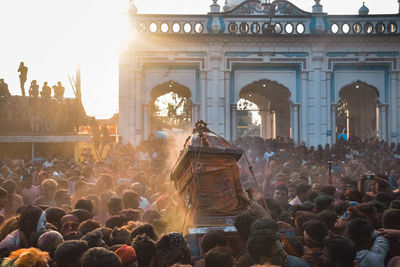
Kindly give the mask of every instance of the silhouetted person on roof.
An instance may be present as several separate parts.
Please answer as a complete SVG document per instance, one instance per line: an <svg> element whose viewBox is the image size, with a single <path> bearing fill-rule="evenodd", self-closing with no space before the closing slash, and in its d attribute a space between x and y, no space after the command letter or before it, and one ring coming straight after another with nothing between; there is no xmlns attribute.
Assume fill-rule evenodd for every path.
<svg viewBox="0 0 400 267"><path fill-rule="evenodd" d="M64 97L65 88L62 85L60 81L58 81L56 86L55 84L53 87L54 91L54 98L56 98L58 100L62 100Z"/></svg>
<svg viewBox="0 0 400 267"><path fill-rule="evenodd" d="M42 98L45 99L50 99L51 97L51 88L52 87L48 86L48 82L44 82L41 93L40 93Z"/></svg>
<svg viewBox="0 0 400 267"><path fill-rule="evenodd" d="M28 69L24 64L24 62L20 62L19 69L18 67L18 72L20 72L19 78L20 80L20 84L22 95L25 96L25 90L24 85L27 79L27 75Z"/></svg>
<svg viewBox="0 0 400 267"><path fill-rule="evenodd" d="M37 80L33 80L31 83L31 85L29 91L29 96L32 97L38 97L39 95L39 86L36 81Z"/></svg>
<svg viewBox="0 0 400 267"><path fill-rule="evenodd" d="M9 90L8 88L8 84L4 82L4 79L0 79L0 97L4 98L10 96Z"/></svg>

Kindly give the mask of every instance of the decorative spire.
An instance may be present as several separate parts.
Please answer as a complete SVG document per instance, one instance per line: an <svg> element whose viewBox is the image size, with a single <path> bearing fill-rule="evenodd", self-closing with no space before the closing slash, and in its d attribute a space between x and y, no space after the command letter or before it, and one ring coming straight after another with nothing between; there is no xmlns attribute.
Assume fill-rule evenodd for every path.
<svg viewBox="0 0 400 267"><path fill-rule="evenodd" d="M134 2L134 0L129 0L129 10L131 14L137 14L138 9L137 8Z"/></svg>
<svg viewBox="0 0 400 267"><path fill-rule="evenodd" d="M369 10L368 7L365 6L365 2L363 2L363 6L359 9L359 15L362 16L367 16L369 14Z"/></svg>
<svg viewBox="0 0 400 267"><path fill-rule="evenodd" d="M224 13L225 12L229 11L230 7L227 0L225 0L225 2L223 8Z"/></svg>
<svg viewBox="0 0 400 267"><path fill-rule="evenodd" d="M323 7L320 3L321 0L314 0L315 2L314 6L312 8L313 13L323 13Z"/></svg>
<svg viewBox="0 0 400 267"><path fill-rule="evenodd" d="M220 13L220 5L218 5L217 1L219 0L213 0L213 3L210 7L210 13Z"/></svg>

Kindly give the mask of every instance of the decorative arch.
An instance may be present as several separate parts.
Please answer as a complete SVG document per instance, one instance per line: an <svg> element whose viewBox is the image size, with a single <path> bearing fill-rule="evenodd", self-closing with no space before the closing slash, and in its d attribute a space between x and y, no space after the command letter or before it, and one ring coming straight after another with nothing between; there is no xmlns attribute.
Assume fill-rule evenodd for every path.
<svg viewBox="0 0 400 267"><path fill-rule="evenodd" d="M159 97L168 93L173 92L183 97L190 99L192 95L190 89L187 87L172 80L163 83L158 85L153 88L152 89L150 94L152 102L158 98Z"/></svg>
<svg viewBox="0 0 400 267"><path fill-rule="evenodd" d="M341 87L338 93L339 97L336 107L336 129L339 134L342 134L347 137L354 136L367 138L377 135L380 128L378 124L379 120L377 111L379 102L379 90L374 86L360 80L353 82Z"/></svg>
<svg viewBox="0 0 400 267"><path fill-rule="evenodd" d="M262 79L257 81L254 81L246 85L240 90L239 95L240 98L251 102L258 106L261 119L260 136L264 138L288 137L292 137L293 129L291 122L293 121L291 110L292 103L290 99L291 93L287 87L275 81L267 79Z"/></svg>
<svg viewBox="0 0 400 267"><path fill-rule="evenodd" d="M358 80L356 81L343 86L339 91L338 96L339 94L339 98L341 98L341 96L343 93L343 91L350 87L358 85L361 87L367 87L373 90L376 94L376 96L379 102L380 93L378 89L374 86L365 82L361 81L362 80Z"/></svg>

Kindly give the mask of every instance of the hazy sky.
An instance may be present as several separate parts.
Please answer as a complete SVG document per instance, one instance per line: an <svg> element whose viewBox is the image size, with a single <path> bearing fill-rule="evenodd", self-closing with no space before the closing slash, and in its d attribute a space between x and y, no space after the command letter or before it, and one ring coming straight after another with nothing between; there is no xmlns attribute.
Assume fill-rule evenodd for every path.
<svg viewBox="0 0 400 267"><path fill-rule="evenodd" d="M125 44L124 40L129 36L129 23L126 12L128 5L128 0L0 0L0 32L1 36L0 49L0 78L4 78L9 85L12 94L20 94L18 75L17 70L20 61L24 61L29 68L28 79L25 87L29 87L30 80L36 79L41 86L45 80L54 85L59 79L65 85L67 97L73 95L68 79L68 74L74 75L76 66L80 61L82 72L82 84L83 102L88 114L93 115L111 115L118 110L118 54ZM134 0L140 13L206 14L209 10L210 0ZM363 1L354 0L321 0L324 10L330 14L356 14ZM370 9L370 13L398 13L398 0L370 0L365 3ZM293 0L292 3L307 11L311 11L314 0ZM223 6L225 1L219 0L219 4Z"/></svg>

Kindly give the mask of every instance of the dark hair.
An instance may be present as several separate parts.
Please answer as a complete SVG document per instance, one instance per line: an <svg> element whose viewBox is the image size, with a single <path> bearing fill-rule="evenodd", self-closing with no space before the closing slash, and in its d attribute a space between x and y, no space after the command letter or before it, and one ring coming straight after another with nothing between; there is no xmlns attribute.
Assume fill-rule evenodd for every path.
<svg viewBox="0 0 400 267"><path fill-rule="evenodd" d="M87 243L90 248L104 246L103 235L101 229L97 229L93 231L88 233L80 239L82 240L87 242Z"/></svg>
<svg viewBox="0 0 400 267"><path fill-rule="evenodd" d="M123 266L121 261L119 257L114 253L104 248L100 248L96 247L97 248L92 248L86 251L84 254L82 258L82 267L121 267Z"/></svg>
<svg viewBox="0 0 400 267"><path fill-rule="evenodd" d="M273 248L276 244L276 242L279 238L279 234L275 231L274 230L270 230L262 229L263 230L259 230L252 232L248 239L247 244L247 249L252 258L257 262L255 263L260 263L260 258L263 256L267 257L271 255L270 254Z"/></svg>
<svg viewBox="0 0 400 267"><path fill-rule="evenodd" d="M82 235L86 235L87 233L91 232L96 229L101 227L100 223L94 220L90 219L89 219L80 223L78 230Z"/></svg>
<svg viewBox="0 0 400 267"><path fill-rule="evenodd" d="M201 247L204 253L206 253L218 245L218 246L225 247L227 244L227 240L225 236L225 232L222 230L209 230L201 239Z"/></svg>
<svg viewBox="0 0 400 267"><path fill-rule="evenodd" d="M5 181L2 185L2 187L9 193L7 194L15 193L17 184L12 180L9 180Z"/></svg>
<svg viewBox="0 0 400 267"><path fill-rule="evenodd" d="M45 213L46 213L46 221L54 225L58 228L60 227L59 222L60 224L60 219L67 214L65 210L61 208L56 207L53 207L46 209Z"/></svg>
<svg viewBox="0 0 400 267"><path fill-rule="evenodd" d="M126 221L140 221L142 216L142 211L138 209L134 209L128 208L130 209L123 209L120 214L124 216Z"/></svg>
<svg viewBox="0 0 400 267"><path fill-rule="evenodd" d="M382 219L382 223L384 228L391 229L396 229L400 230L400 209L387 209L384 213Z"/></svg>
<svg viewBox="0 0 400 267"><path fill-rule="evenodd" d="M328 195L321 195L316 198L315 201L314 201L317 212L321 212L321 211L326 209L333 208L332 204L333 204L335 200L332 196Z"/></svg>
<svg viewBox="0 0 400 267"><path fill-rule="evenodd" d="M311 186L307 184L303 183L304 184L299 184L296 188L296 195L300 195L306 193L310 190Z"/></svg>
<svg viewBox="0 0 400 267"><path fill-rule="evenodd" d="M143 215L143 221L146 222L152 223L155 220L161 219L162 217L159 213L158 211L154 210L150 210L146 211Z"/></svg>
<svg viewBox="0 0 400 267"><path fill-rule="evenodd" d="M328 229L325 223L321 221L314 219L313 219L304 223L303 226L304 231L315 241L321 244L322 246L322 242L324 238L328 235Z"/></svg>
<svg viewBox="0 0 400 267"><path fill-rule="evenodd" d="M234 225L243 241L247 241L248 238L251 232L251 226L253 222L260 218L259 214L251 210L246 210L237 217L235 223L234 221Z"/></svg>
<svg viewBox="0 0 400 267"><path fill-rule="evenodd" d="M139 236L133 241L132 246L135 250L137 255L138 266L141 267L148 267L152 259L156 254L155 242L154 244L147 236Z"/></svg>
<svg viewBox="0 0 400 267"><path fill-rule="evenodd" d="M58 204L59 199L60 201L62 197L65 194L67 194L68 196L69 192L69 191L65 189L60 189L56 191L54 197L54 198Z"/></svg>
<svg viewBox="0 0 400 267"><path fill-rule="evenodd" d="M375 201L377 201L381 203L386 207L384 208L388 208L390 204L393 200L394 199L392 195L388 193L382 192L380 192L375 195Z"/></svg>
<svg viewBox="0 0 400 267"><path fill-rule="evenodd" d="M79 260L84 252L88 250L89 248L86 242L85 241L77 240L70 240L62 243L57 247L54 254L55 256L55 260L57 264L58 267L61 267L76 266L72 264L79 262Z"/></svg>
<svg viewBox="0 0 400 267"><path fill-rule="evenodd" d="M317 214L317 218L326 224L328 230L334 230L335 228L334 226L338 218L338 215L332 210L323 210Z"/></svg>
<svg viewBox="0 0 400 267"><path fill-rule="evenodd" d="M126 221L125 222L125 217L121 215L115 215L111 217L105 222L105 226L112 229L116 227L121 227L125 225Z"/></svg>
<svg viewBox="0 0 400 267"><path fill-rule="evenodd" d="M324 194L333 196L335 193L336 192L336 188L334 186L330 185L324 185L326 186L322 186L319 192L321 196L322 195Z"/></svg>
<svg viewBox="0 0 400 267"><path fill-rule="evenodd" d="M123 228L114 228L111 233L110 240L110 245L124 244L129 245L131 244L130 232L127 229Z"/></svg>
<svg viewBox="0 0 400 267"><path fill-rule="evenodd" d="M76 209L71 212L70 213L70 214L75 215L78 219L79 223L80 223L86 220L90 219L94 218L93 217L92 213L85 209Z"/></svg>
<svg viewBox="0 0 400 267"><path fill-rule="evenodd" d="M354 243L351 239L346 238L342 236L336 235L337 236L332 236L325 239L323 243L324 243L324 247L328 250L332 258L333 262L340 262L342 267L354 267L354 260L356 256L356 247Z"/></svg>
<svg viewBox="0 0 400 267"><path fill-rule="evenodd" d="M146 234L147 237L155 241L157 241L158 238L157 235L154 230L153 226L150 224L142 224L144 225L140 225L133 229L133 230L131 233L131 239L133 239L137 236L139 235Z"/></svg>
<svg viewBox="0 0 400 267"><path fill-rule="evenodd" d="M274 191L280 190L281 191L285 191L287 195L288 193L288 187L284 184L279 184L279 185L275 187Z"/></svg>
<svg viewBox="0 0 400 267"><path fill-rule="evenodd" d="M262 219L258 219L252 223L251 228L251 232L252 232L263 229L268 229L273 230L277 232L279 231L279 228L277 223L275 220L268 218L260 218Z"/></svg>
<svg viewBox="0 0 400 267"><path fill-rule="evenodd" d="M116 197L111 197L108 201L108 209L111 209L117 207L121 207L122 209L122 200L120 198Z"/></svg>
<svg viewBox="0 0 400 267"><path fill-rule="evenodd" d="M214 248L208 252L205 257L205 267L232 267L234 263L234 260L232 256L228 251L226 248Z"/></svg>
<svg viewBox="0 0 400 267"><path fill-rule="evenodd" d="M351 220L348 222L346 232L349 238L354 241L355 244L358 245L367 241L370 240L372 232L374 231L374 228L371 222L366 219L362 218L358 218Z"/></svg>
<svg viewBox="0 0 400 267"><path fill-rule="evenodd" d="M139 209L140 197L135 191L131 190L127 190L123 192L122 201L124 209L132 208L133 209Z"/></svg>
<svg viewBox="0 0 400 267"><path fill-rule="evenodd" d="M75 205L75 209L83 209L89 211L91 213L93 213L93 207L94 209L92 202L89 200L83 199L79 199Z"/></svg>
<svg viewBox="0 0 400 267"><path fill-rule="evenodd" d="M18 223L19 225L19 230L24 233L25 237L29 239L29 238L32 233L36 231L37 225L40 217L43 211L39 208L40 207L28 205L24 210L20 216Z"/></svg>
<svg viewBox="0 0 400 267"><path fill-rule="evenodd" d="M338 216L342 216L347 210L350 206L350 204L349 203L345 201L340 201L342 202L338 202L334 208L335 211Z"/></svg>

